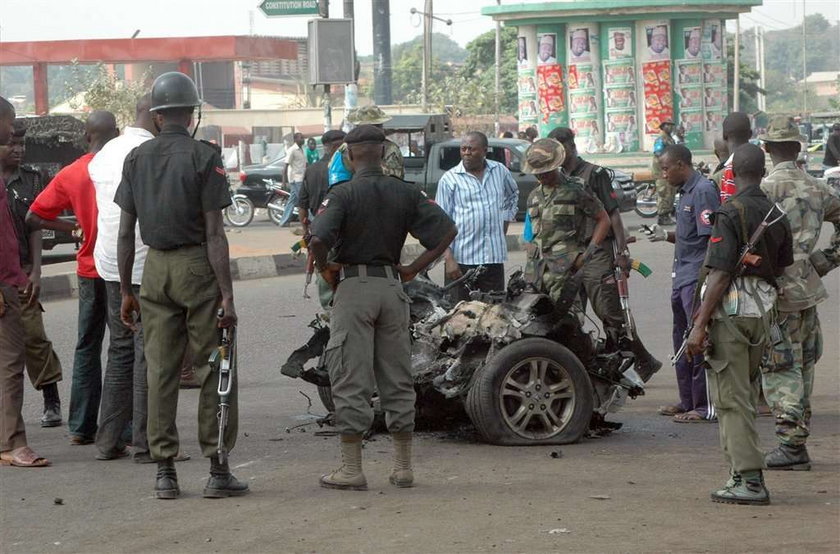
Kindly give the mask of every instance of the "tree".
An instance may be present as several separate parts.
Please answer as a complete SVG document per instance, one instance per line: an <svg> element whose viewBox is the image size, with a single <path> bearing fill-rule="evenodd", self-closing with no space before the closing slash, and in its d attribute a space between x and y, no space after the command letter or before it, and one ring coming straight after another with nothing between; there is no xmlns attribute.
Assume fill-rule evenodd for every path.
<svg viewBox="0 0 840 554"><path fill-rule="evenodd" d="M128 81L120 79L115 72L111 72L101 63L96 65L92 77L88 77L89 71L75 60L71 66L71 76L67 83L66 87L69 93L71 107L75 110L107 110L114 114L120 127L130 124L134 121L136 104L140 97L148 91L148 74L136 81Z"/></svg>
<svg viewBox="0 0 840 554"><path fill-rule="evenodd" d="M477 37L466 46L467 56L462 72L463 77L479 81L482 90L490 91L494 95L495 87L495 31L489 31ZM517 109L517 63L516 59L517 37L518 33L516 27L503 27L500 38L501 46L500 81L500 112L505 113L514 113Z"/></svg>
<svg viewBox="0 0 840 554"><path fill-rule="evenodd" d="M758 111L757 97L760 92L765 92L759 86L759 73L754 67L747 64L744 59L744 43L748 42L743 36L740 42L739 67L740 78L739 99L739 111L747 113L753 113ZM727 61L728 83L734 83L734 69L735 65L734 56L734 36L727 36ZM733 96L734 94L734 86L730 86L728 93L728 100L730 108L734 108Z"/></svg>

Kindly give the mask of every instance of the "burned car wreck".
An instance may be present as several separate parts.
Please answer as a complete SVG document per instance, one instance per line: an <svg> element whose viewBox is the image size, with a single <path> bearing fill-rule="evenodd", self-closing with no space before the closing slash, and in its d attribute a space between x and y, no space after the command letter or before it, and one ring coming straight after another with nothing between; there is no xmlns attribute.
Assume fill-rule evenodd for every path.
<svg viewBox="0 0 840 554"><path fill-rule="evenodd" d="M510 279L504 294L472 293L471 300L452 305L446 290L421 275L404 286L411 301L412 368L417 396L417 418L431 417L450 402L462 405L482 439L490 443L502 445L564 444L578 441L588 430L596 433L618 426L604 421L605 416L620 409L628 399L644 393L644 384L634 369L634 356L629 350L619 349L607 354L604 342L583 331L578 314L571 312L559 313L550 297L535 291L517 271ZM280 370L284 375L301 378L318 385L321 399L327 409L332 411L332 402L323 354L330 332L323 323L314 323L315 333L308 343L294 352ZM305 362L313 358L319 360L315 366L304 370Z"/></svg>

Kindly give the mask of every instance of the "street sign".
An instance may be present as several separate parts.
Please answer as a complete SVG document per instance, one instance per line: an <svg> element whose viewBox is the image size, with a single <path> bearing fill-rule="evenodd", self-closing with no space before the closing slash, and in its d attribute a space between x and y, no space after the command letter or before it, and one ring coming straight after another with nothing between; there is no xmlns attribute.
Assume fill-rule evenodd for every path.
<svg viewBox="0 0 840 554"><path fill-rule="evenodd" d="M319 16L319 4L318 0L263 0L258 7L267 17L282 17L287 16L310 15Z"/></svg>

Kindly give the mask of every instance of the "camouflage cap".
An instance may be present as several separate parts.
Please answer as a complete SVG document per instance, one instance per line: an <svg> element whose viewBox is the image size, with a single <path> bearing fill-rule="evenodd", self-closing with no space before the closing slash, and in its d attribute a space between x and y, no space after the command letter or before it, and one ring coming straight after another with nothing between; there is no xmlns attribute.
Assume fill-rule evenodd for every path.
<svg viewBox="0 0 840 554"><path fill-rule="evenodd" d="M666 121L662 121L659 125L659 129L661 129L667 125L674 126L675 126L675 123L673 121L669 120L664 120Z"/></svg>
<svg viewBox="0 0 840 554"><path fill-rule="evenodd" d="M525 152L525 159L522 168L522 172L530 174L538 174L547 173L557 169L561 166L565 158L565 150L561 143L550 138L536 140Z"/></svg>
<svg viewBox="0 0 840 554"><path fill-rule="evenodd" d="M785 116L774 116L770 121L766 130L762 135L759 135L758 139L765 142L799 142L805 139L801 134L799 129L791 117Z"/></svg>
<svg viewBox="0 0 840 554"><path fill-rule="evenodd" d="M353 109L347 114L346 118L348 122L355 125L368 124L372 124L372 125L385 123L391 119L391 116L387 115L382 109L375 105L362 107Z"/></svg>

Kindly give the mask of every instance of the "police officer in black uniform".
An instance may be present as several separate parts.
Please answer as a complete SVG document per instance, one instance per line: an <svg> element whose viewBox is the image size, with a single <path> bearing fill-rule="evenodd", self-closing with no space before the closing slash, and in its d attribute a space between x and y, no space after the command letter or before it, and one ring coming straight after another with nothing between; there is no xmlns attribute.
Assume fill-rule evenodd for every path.
<svg viewBox="0 0 840 554"><path fill-rule="evenodd" d="M372 125L360 125L348 133L345 140L354 174L352 180L335 185L324 200L313 225L310 246L320 273L335 289L330 339L325 352L335 406L336 425L340 433L343 464L338 470L321 477L320 484L328 488L366 490L367 484L361 465L361 439L374 420L370 400L376 386L394 444L394 467L389 480L397 487L412 487L411 443L414 426L415 395L410 363L409 300L400 283L409 281L443 253L457 234L454 223L442 210L415 187L397 178L384 175L381 166L385 140L384 131ZM401 250L409 232L428 249L409 265L400 265ZM327 262L328 251L335 247L334 262Z"/></svg>
<svg viewBox="0 0 840 554"><path fill-rule="evenodd" d="M175 424L181 363L188 344L197 361L196 375L201 383L199 402L199 439L203 455L211 459L210 477L204 490L204 497L215 498L245 494L249 487L232 476L227 461L221 462L217 455L218 440L217 409L218 373L211 372L207 359L218 344L217 328L229 327L236 323L228 245L223 226L222 210L231 203L226 175L219 152L210 145L192 139L189 132L195 107L201 104L194 82L183 73L169 72L158 77L151 88L151 108L160 134L131 151L125 162L122 179L114 200L122 209L118 241L118 262L122 295L121 318L126 325L133 326L135 313L142 314L148 372L148 440L151 457L159 462L155 490L157 498L176 498L180 493L173 461L180 448ZM138 303L131 285L136 221L139 225L143 242L149 246ZM236 383L230 396L229 424L223 441L229 450L234 447L238 425ZM224 316L217 319L217 310L221 307Z"/></svg>
<svg viewBox="0 0 840 554"><path fill-rule="evenodd" d="M13 133L8 146L0 146L0 165L5 183L19 245L21 267L31 280L28 290L22 290L20 294L26 349L26 371L34 388L43 392L44 408L41 427L54 427L61 425L60 399L57 384L62 378L62 367L51 342L47 337L43 321L43 309L37 297L40 286L42 237L40 230L30 228L25 221L30 205L45 187L47 181L42 173L30 165L24 164L26 125L21 118L14 122Z"/></svg>

